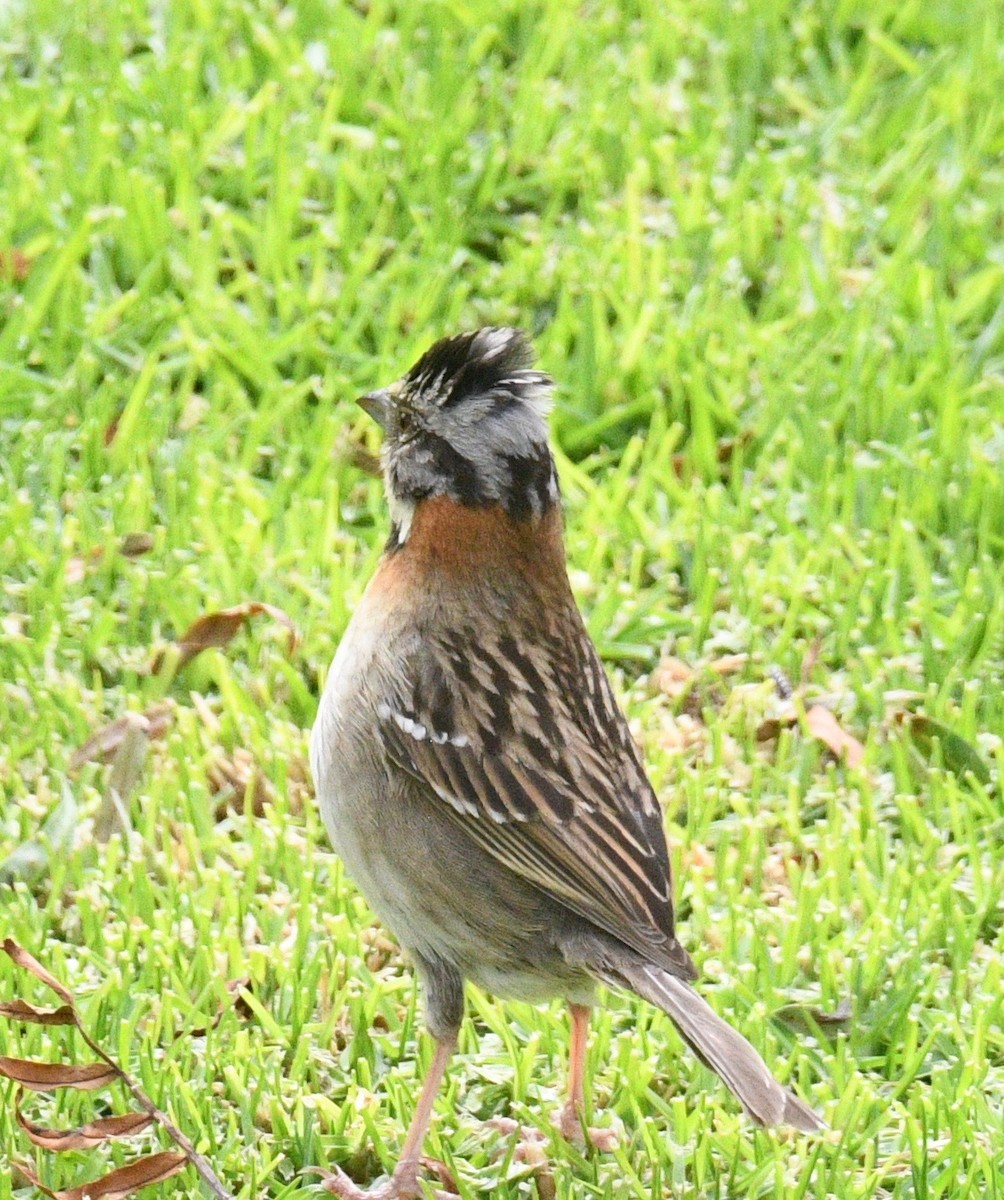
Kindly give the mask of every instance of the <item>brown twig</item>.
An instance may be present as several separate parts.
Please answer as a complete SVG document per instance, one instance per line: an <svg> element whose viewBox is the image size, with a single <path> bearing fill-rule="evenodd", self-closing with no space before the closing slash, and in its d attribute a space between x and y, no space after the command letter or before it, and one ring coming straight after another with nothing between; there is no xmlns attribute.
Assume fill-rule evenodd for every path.
<svg viewBox="0 0 1004 1200"><path fill-rule="evenodd" d="M153 1101L126 1070L96 1042L82 1025L73 994L28 952L10 938L5 938L2 948L16 965L28 971L52 990L63 1001L65 1008L59 1011L63 1015L68 1008L72 1014L72 1022L87 1046L127 1088L137 1103L164 1131L182 1151L217 1200L235 1200L232 1194L226 1190L206 1158L197 1151L193 1143ZM17 1019L46 1023L41 1019L50 1014L34 1013L31 1006L23 1005L16 1015Z"/></svg>

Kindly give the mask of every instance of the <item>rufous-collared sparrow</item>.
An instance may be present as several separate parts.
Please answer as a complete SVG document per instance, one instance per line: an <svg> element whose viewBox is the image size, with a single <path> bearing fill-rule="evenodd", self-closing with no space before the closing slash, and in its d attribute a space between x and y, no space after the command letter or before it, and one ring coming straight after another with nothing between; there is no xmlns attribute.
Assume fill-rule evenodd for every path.
<svg viewBox="0 0 1004 1200"><path fill-rule="evenodd" d="M698 1058L718 1074L757 1124L822 1129L813 1111L776 1081L752 1045L720 1018L690 985L696 969L675 935L670 870L662 814L636 746L572 596L566 571L559 489L545 426L552 381L533 368L530 344L516 329L485 328L437 341L400 381L359 401L384 429L383 466L392 524L386 550L336 652L311 738L311 762L324 821L334 847L372 908L408 950L424 988L428 1025L437 1045L399 1161L388 1182L366 1192L340 1172L326 1186L347 1200L397 1200L417 1196L420 1156L434 1101L463 1018L465 979L499 996L538 1002L561 996L571 1007L569 1097L559 1124L570 1135L581 1120L586 1029L597 982L635 992L667 1013Z"/></svg>

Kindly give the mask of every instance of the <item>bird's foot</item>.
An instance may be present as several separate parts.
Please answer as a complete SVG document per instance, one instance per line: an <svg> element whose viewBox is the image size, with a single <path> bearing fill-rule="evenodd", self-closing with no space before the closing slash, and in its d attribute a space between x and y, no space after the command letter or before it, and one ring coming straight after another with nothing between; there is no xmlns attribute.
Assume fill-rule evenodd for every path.
<svg viewBox="0 0 1004 1200"><path fill-rule="evenodd" d="M583 1125L580 1112L575 1103L567 1102L552 1119L552 1123L566 1140L578 1146L587 1146L601 1152L612 1152L618 1146L618 1136L615 1130L601 1127L588 1127Z"/></svg>
<svg viewBox="0 0 1004 1200"><path fill-rule="evenodd" d="M572 1104L566 1104L552 1119L552 1124L564 1139L580 1147L589 1147L604 1153L614 1150L618 1144L618 1134L614 1129L583 1126L578 1110ZM489 1122L490 1126L507 1137L517 1133L519 1138L513 1154L517 1161L538 1165L546 1161L547 1136L539 1128L519 1124L510 1118L496 1117Z"/></svg>
<svg viewBox="0 0 1004 1200"><path fill-rule="evenodd" d="M516 1136L517 1140L512 1151L512 1156L515 1161L537 1167L546 1166L547 1158L546 1152L547 1142L546 1134L534 1126L522 1125L511 1118L499 1116L489 1120L486 1125L506 1137Z"/></svg>
<svg viewBox="0 0 1004 1200"><path fill-rule="evenodd" d="M317 1169L317 1173L323 1175L323 1186L326 1191L345 1200L418 1200L423 1194L418 1181L419 1162L400 1163L386 1182L366 1188L358 1185L342 1171L336 1168L334 1172ZM423 1159L421 1163L433 1169L443 1183L454 1188L450 1191L437 1190L431 1193L435 1200L456 1200L457 1192L448 1176L446 1165Z"/></svg>

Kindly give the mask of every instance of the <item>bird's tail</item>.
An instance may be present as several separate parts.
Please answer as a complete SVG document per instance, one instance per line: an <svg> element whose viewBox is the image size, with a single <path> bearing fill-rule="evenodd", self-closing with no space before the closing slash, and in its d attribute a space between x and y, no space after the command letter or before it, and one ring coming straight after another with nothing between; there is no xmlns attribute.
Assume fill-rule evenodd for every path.
<svg viewBox="0 0 1004 1200"><path fill-rule="evenodd" d="M650 962L617 962L616 973L605 974L606 981L620 987L626 986L665 1012L673 1021L682 1037L699 1059L722 1079L751 1118L765 1127L786 1125L808 1132L824 1129L825 1125L817 1115L795 1095L777 1082L755 1048L739 1033L723 1020L689 984Z"/></svg>

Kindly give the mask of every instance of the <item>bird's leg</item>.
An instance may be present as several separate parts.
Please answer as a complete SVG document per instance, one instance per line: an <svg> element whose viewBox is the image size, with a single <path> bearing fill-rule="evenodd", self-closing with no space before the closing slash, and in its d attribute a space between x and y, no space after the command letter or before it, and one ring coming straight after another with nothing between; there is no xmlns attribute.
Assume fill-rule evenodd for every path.
<svg viewBox="0 0 1004 1200"><path fill-rule="evenodd" d="M345 1200L411 1200L421 1195L418 1180L422 1148L430 1123L436 1097L450 1058L456 1047L456 1035L437 1040L434 1057L423 1084L400 1158L388 1182L372 1189L360 1188L341 1170L325 1179L325 1189ZM448 1193L436 1192L435 1197L448 1197Z"/></svg>
<svg viewBox="0 0 1004 1200"><path fill-rule="evenodd" d="M618 1144L615 1130L600 1128L583 1128L582 1120L585 1109L584 1085L585 1059L591 1009L587 1006L569 1002L571 1020L568 1074L568 1100L552 1120L553 1125L565 1139L581 1146L583 1142L596 1149L603 1151L612 1150ZM513 1152L515 1160L539 1166L546 1163L546 1137L539 1128L521 1125L510 1118L496 1117L489 1124L506 1136L517 1134L519 1139Z"/></svg>
<svg viewBox="0 0 1004 1200"><path fill-rule="evenodd" d="M585 1107L584 1086L585 1064L589 1023L591 1010L587 1005L569 1003L571 1022L569 1048L568 1083L568 1099L558 1115L555 1123L559 1131L566 1140L581 1143L584 1137L588 1145L602 1151L612 1150L617 1145L617 1136L614 1130L602 1128L584 1128L582 1122Z"/></svg>
<svg viewBox="0 0 1004 1200"><path fill-rule="evenodd" d="M582 1004L569 1003L571 1022L569 1046L568 1081L568 1099L559 1114L556 1123L561 1134L568 1140L582 1140L582 1116L584 1109L584 1076L590 1008Z"/></svg>

